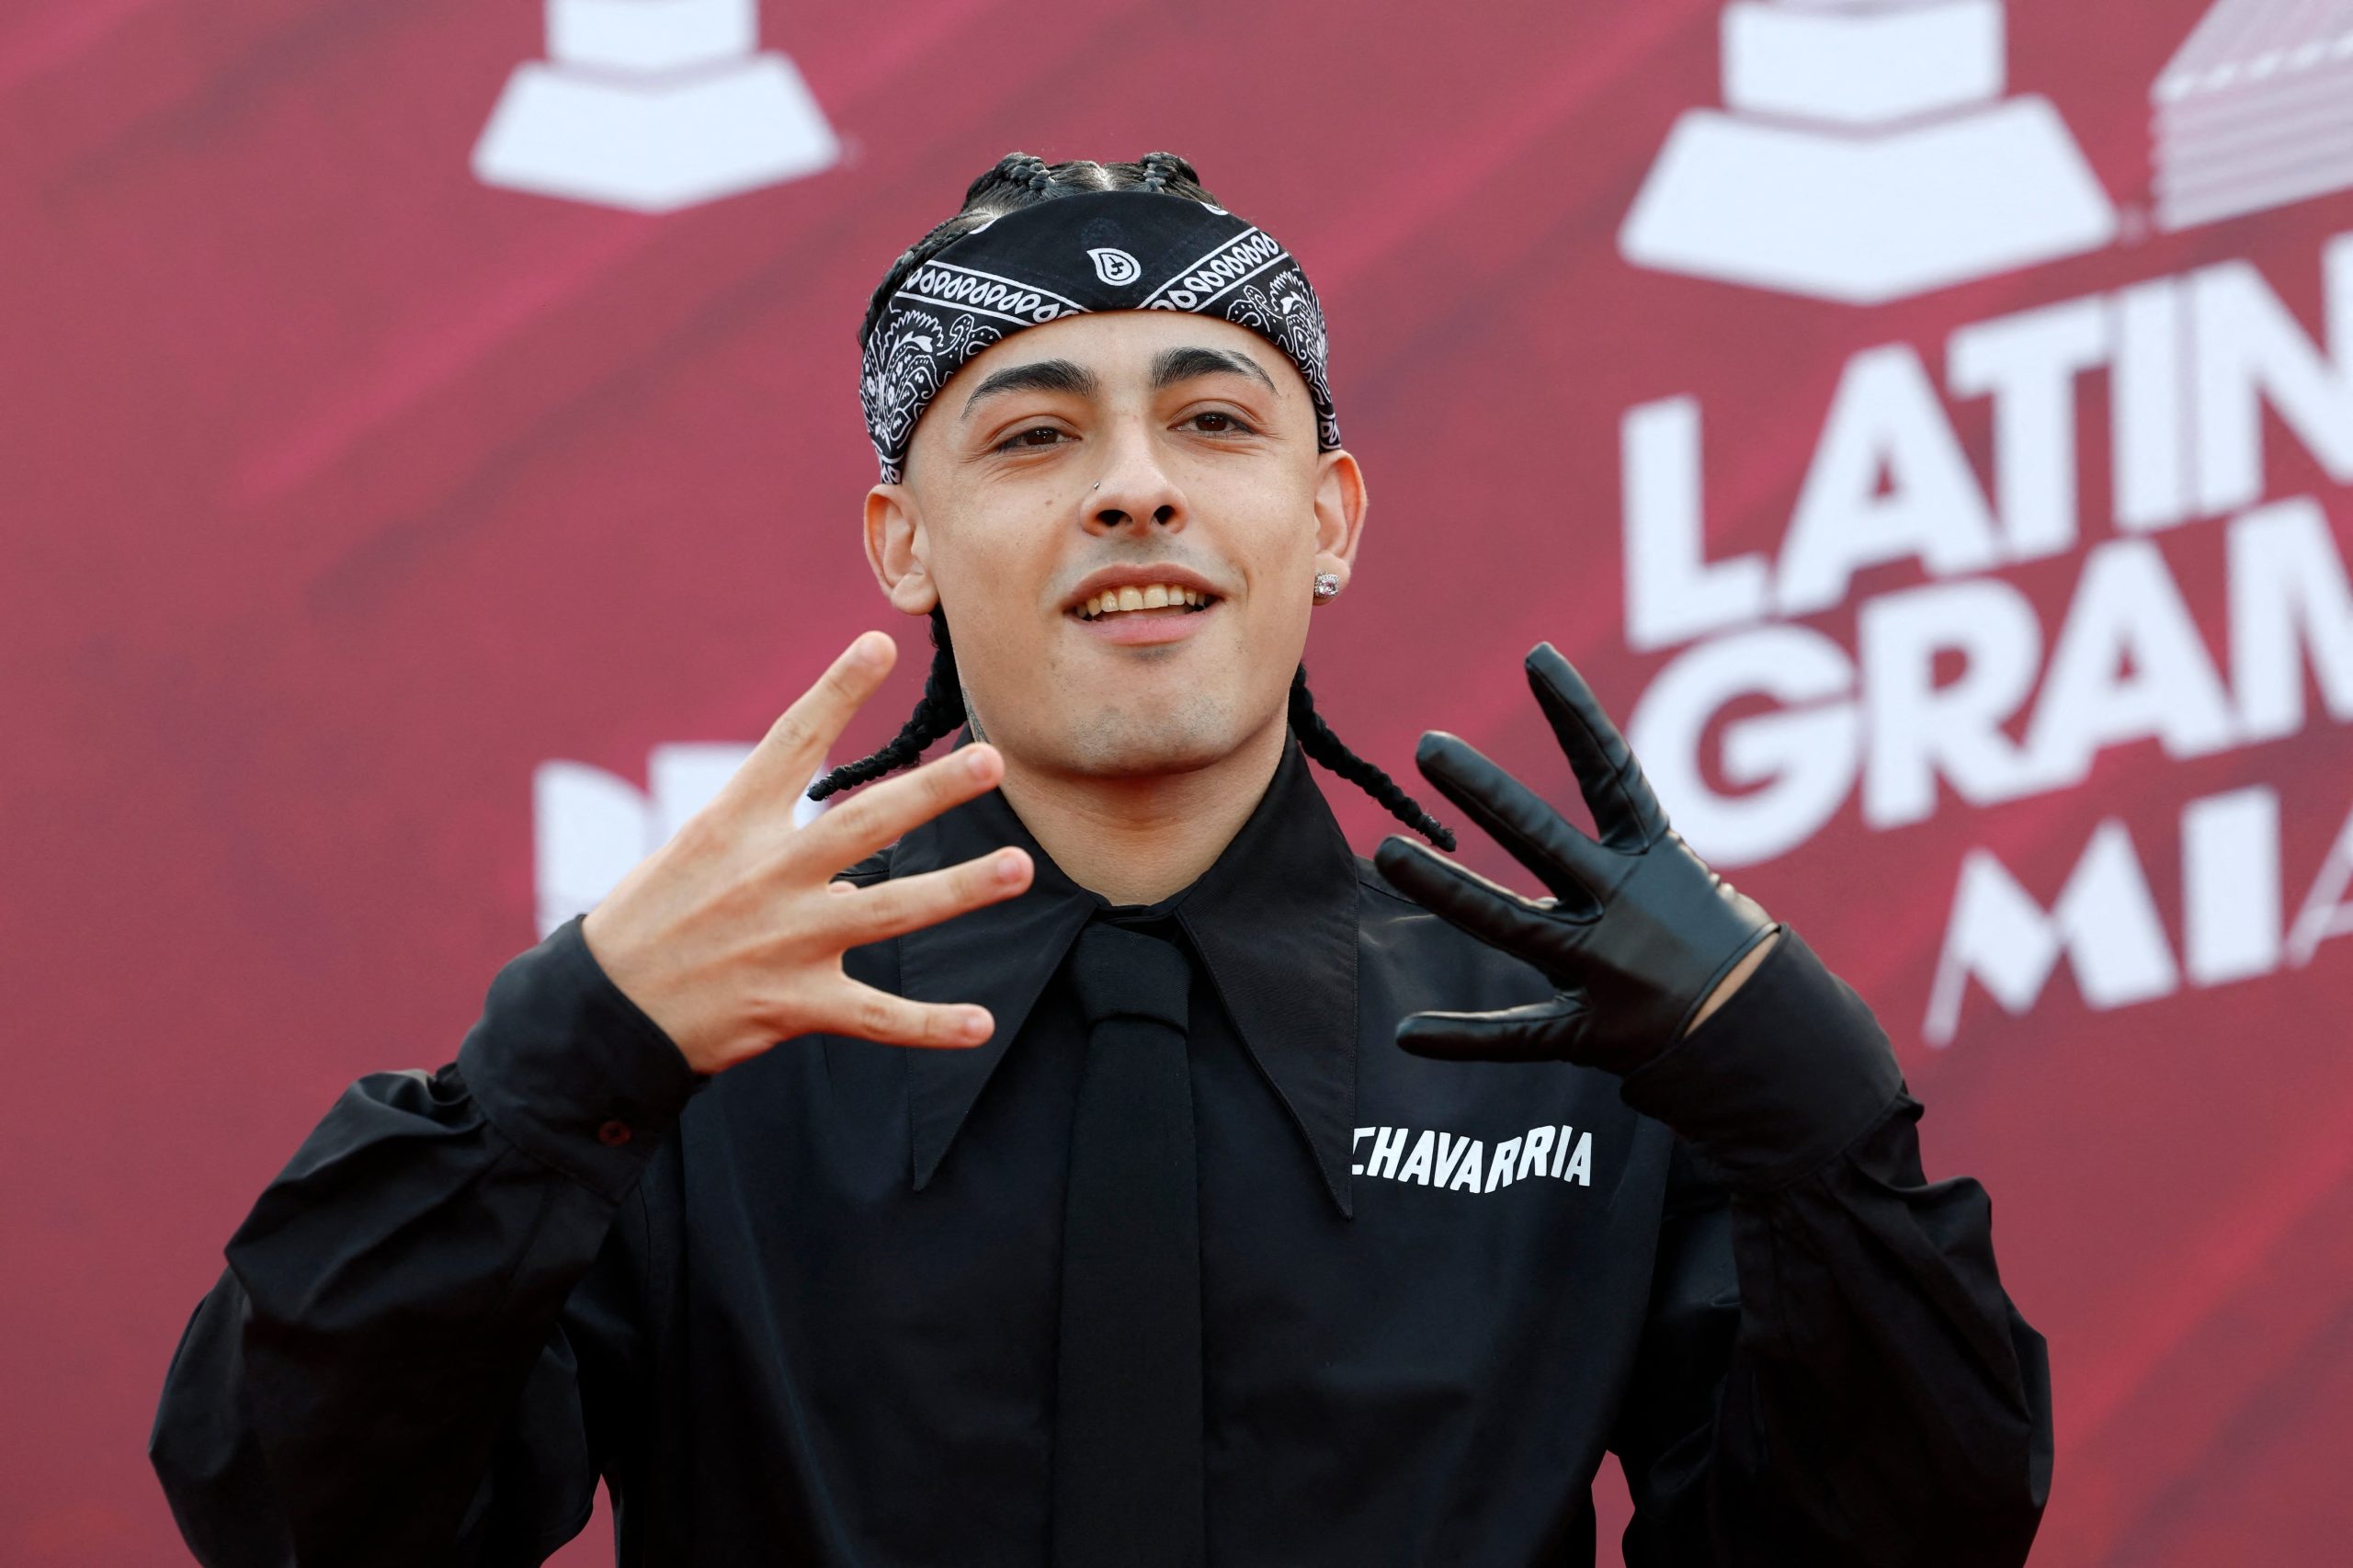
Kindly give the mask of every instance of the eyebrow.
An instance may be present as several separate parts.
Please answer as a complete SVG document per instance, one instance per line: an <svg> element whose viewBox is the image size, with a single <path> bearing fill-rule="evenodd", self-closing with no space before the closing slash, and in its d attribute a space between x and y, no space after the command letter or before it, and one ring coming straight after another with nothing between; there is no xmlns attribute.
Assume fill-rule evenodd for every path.
<svg viewBox="0 0 2353 1568"><path fill-rule="evenodd" d="M1155 356L1151 368L1152 385L1158 391L1188 380L1214 374L1238 374L1256 380L1270 392L1276 390L1273 381L1255 361L1240 353L1198 346L1187 346L1165 349Z"/></svg>
<svg viewBox="0 0 2353 1568"><path fill-rule="evenodd" d="M1055 358L1006 367L990 374L972 390L960 414L960 419L968 419L976 406L990 397L1018 392L1053 392L1091 398L1100 394L1101 381L1090 369L1068 359ZM1273 392L1275 383L1255 361L1239 353L1199 346L1184 346L1165 349L1155 356L1151 368L1151 383L1156 391L1208 375L1236 374L1254 379Z"/></svg>
<svg viewBox="0 0 2353 1568"><path fill-rule="evenodd" d="M1084 397L1095 397L1100 391L1100 381L1092 370L1071 360L1058 358L1011 366L996 370L978 384L967 399L959 418L968 418L975 405L993 396L1014 392L1058 392Z"/></svg>

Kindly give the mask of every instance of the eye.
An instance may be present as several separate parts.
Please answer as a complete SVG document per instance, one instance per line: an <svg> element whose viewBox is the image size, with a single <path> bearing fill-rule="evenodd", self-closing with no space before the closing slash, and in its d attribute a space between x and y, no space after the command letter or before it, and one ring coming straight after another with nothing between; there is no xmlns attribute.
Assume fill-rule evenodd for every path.
<svg viewBox="0 0 2353 1568"><path fill-rule="evenodd" d="M1000 451L1040 449L1062 443L1067 433L1054 426L1040 426L1026 428L1017 432L999 443L995 449Z"/></svg>
<svg viewBox="0 0 2353 1568"><path fill-rule="evenodd" d="M1255 433L1254 427L1235 414L1220 410L1205 410L1189 416L1186 422L1204 433L1214 434L1239 434Z"/></svg>

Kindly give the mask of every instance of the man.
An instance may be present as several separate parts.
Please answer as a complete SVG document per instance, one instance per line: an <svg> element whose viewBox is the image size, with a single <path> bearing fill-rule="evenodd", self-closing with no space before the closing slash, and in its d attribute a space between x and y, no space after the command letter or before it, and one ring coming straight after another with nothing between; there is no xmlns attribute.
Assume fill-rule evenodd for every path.
<svg viewBox="0 0 2353 1568"><path fill-rule="evenodd" d="M1529 681L1586 790L1597 841L1451 736L1425 737L1422 771L1547 886L1523 899L1398 837L1367 868L1341 840L1302 753L1339 769L1436 840L1447 831L1324 727L1298 665L1313 609L1345 592L1367 512L1364 475L1339 441L1315 297L1286 250L1214 204L1180 158L1056 165L1012 155L885 278L865 327L865 406L884 475L865 504L868 556L893 605L932 621L938 650L923 705L896 741L819 790L877 779L965 724L971 742L795 829L790 798L892 664L888 639L862 636L776 725L720 797L592 911L506 968L453 1065L361 1080L258 1201L175 1359L151 1446L186 1535L208 1563L531 1563L579 1530L604 1478L625 1564L1530 1564L1591 1561L1590 1482L1605 1449L1620 1454L1636 1501L1631 1563L2012 1563L2023 1560L2047 1489L2051 1435L2042 1345L1999 1288L1982 1189L1921 1178L1912 1101L1868 1012L1802 946L1682 846L1591 692L1549 646L1529 656Z"/></svg>

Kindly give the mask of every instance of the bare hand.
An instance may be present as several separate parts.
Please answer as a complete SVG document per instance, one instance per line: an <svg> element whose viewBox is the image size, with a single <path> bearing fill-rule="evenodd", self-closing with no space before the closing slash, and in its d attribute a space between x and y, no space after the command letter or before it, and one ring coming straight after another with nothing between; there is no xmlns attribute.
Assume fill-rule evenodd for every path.
<svg viewBox="0 0 2353 1568"><path fill-rule="evenodd" d="M795 799L860 704L876 689L895 661L895 646L884 633L868 632L853 642L813 688L787 710L716 798L619 884L584 920L583 935L606 974L675 1041L697 1073L712 1074L762 1053L780 1040L824 1032L909 1046L972 1047L990 1038L994 1021L980 1006L919 1004L848 979L840 962L845 950L930 926L1025 891L1035 869L1026 852L1011 847L955 866L861 890L833 881L836 874L942 812L995 788L1004 767L995 748L977 744L867 790L799 829L793 824Z"/></svg>

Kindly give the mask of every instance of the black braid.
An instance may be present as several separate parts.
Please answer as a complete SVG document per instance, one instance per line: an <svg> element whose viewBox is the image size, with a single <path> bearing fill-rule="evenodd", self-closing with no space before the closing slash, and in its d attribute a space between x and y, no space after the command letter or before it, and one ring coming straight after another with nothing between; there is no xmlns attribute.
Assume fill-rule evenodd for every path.
<svg viewBox="0 0 2353 1568"><path fill-rule="evenodd" d="M1444 850L1454 850L1457 842L1452 832L1435 820L1381 768L1353 753L1340 741L1314 708L1303 663L1295 673L1290 690L1289 722L1303 750L1313 760L1364 790L1392 815Z"/></svg>
<svg viewBox="0 0 2353 1568"><path fill-rule="evenodd" d="M808 799L819 801L840 790L855 787L916 763L930 744L954 732L967 718L950 639L943 612L935 606L930 618L935 653L921 699L899 733L881 749L863 759L835 768L808 790Z"/></svg>
<svg viewBox="0 0 2353 1568"><path fill-rule="evenodd" d="M1197 197L1201 199L1210 199L1201 187L1198 173L1192 165L1179 154L1165 151L1158 151L1145 154L1135 165L1143 175L1140 183L1143 188L1165 194L1169 193L1171 185L1181 187L1175 194Z"/></svg>

